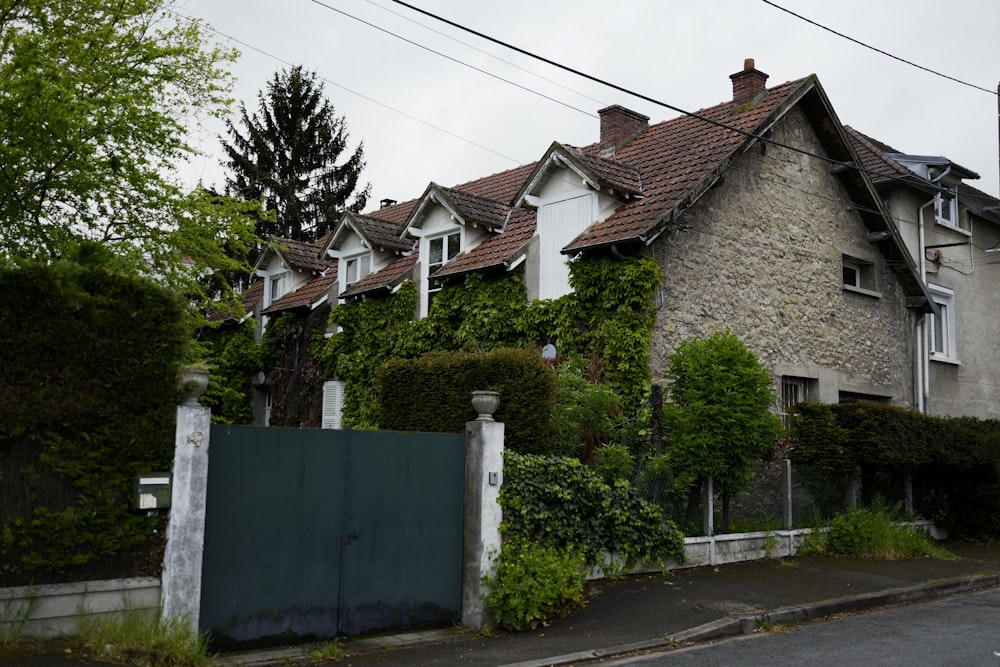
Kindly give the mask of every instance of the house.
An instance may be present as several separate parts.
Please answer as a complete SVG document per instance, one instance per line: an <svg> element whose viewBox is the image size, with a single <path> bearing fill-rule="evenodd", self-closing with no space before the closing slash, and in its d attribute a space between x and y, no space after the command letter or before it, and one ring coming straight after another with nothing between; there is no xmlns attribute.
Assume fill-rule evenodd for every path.
<svg viewBox="0 0 1000 667"><path fill-rule="evenodd" d="M257 269L266 281L262 315L351 299L385 298L409 280L419 287L415 317L425 317L443 283L473 272L520 272L530 299L555 299L569 292L569 262L578 257L644 255L655 258L663 273L649 363L656 382L670 352L686 338L728 328L747 343L773 375L781 409L799 401L871 400L946 414L990 414L1000 392L988 380L996 375L996 353L990 357L988 339L969 336L959 349L980 367L964 371L947 342L980 325L996 332L996 311L958 306L991 299L987 280L993 270L981 259L991 246L967 244L968 268L979 267L979 275L958 277L959 246L944 246L945 239L997 239L995 200L963 184L973 173L941 159L902 155L842 125L816 75L767 88L767 76L749 58L731 78L732 98L696 113L651 125L646 116L617 105L601 109L599 140L584 148L552 143L537 162L448 188L432 182L417 200L389 204L367 214L345 213L328 237L311 246L276 250ZM935 271L956 274L947 280L928 281ZM336 379L326 378L329 391L343 395Z"/></svg>
<svg viewBox="0 0 1000 667"><path fill-rule="evenodd" d="M920 411L936 415L962 415L996 419L1000 414L997 385L1000 332L1000 295L994 287L1000 279L1000 255L990 253L1000 252L1000 201L965 182L979 178L978 174L941 156L908 155L848 127L849 137L891 215L937 307L935 314L917 320L915 334L916 353L915 404Z"/></svg>

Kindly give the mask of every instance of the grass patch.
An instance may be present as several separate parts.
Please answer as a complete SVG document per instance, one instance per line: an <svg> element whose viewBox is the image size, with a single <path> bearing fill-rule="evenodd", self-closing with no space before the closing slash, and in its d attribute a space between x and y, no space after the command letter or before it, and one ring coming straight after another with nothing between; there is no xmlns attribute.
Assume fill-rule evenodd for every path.
<svg viewBox="0 0 1000 667"><path fill-rule="evenodd" d="M81 620L78 632L78 639L86 650L95 657L139 667L209 667L215 663L208 651L206 634L197 634L184 619L157 620L146 613L130 610L117 617L108 617L93 621Z"/></svg>
<svg viewBox="0 0 1000 667"><path fill-rule="evenodd" d="M854 510L834 517L825 541L827 550L839 554L847 554L878 560L899 560L917 558L925 556L942 559L951 559L955 556L939 545L926 531L906 524L907 518L898 507L890 507L877 502L872 507Z"/></svg>
<svg viewBox="0 0 1000 667"><path fill-rule="evenodd" d="M339 640L334 640L324 644L317 649L309 654L309 659L315 663L341 660L346 656Z"/></svg>
<svg viewBox="0 0 1000 667"><path fill-rule="evenodd" d="M38 598L30 593L26 600L18 600L10 599L0 602L0 648L14 644L18 641L22 630L38 604Z"/></svg>

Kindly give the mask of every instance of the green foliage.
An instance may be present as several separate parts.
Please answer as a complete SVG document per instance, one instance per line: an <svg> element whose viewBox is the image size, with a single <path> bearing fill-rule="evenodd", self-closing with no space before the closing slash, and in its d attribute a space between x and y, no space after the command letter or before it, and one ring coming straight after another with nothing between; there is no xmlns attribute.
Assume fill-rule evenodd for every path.
<svg viewBox="0 0 1000 667"><path fill-rule="evenodd" d="M623 261L606 258L586 258L573 263L571 269L575 293L554 301L527 302L523 278L517 273L496 275L474 274L448 284L435 296L427 316L415 321L417 290L413 282L405 282L396 294L382 298L370 298L335 307L330 323L343 329L326 344L323 355L329 374L347 382L344 413L345 424L358 428L373 428L379 424L374 413L374 380L379 367L391 357L412 358L431 351L482 351L536 344L555 339L562 354L598 358L604 367L610 389L617 395L623 417L633 421L645 402L649 386L648 354L655 315L652 305L653 290L663 281L657 262L650 257L634 257Z"/></svg>
<svg viewBox="0 0 1000 667"><path fill-rule="evenodd" d="M208 649L208 636L193 631L189 620L181 618L161 619L136 610L127 610L119 617L107 617L92 621L82 621L78 630L78 640L83 643L86 651L98 658L139 667L209 667L215 663Z"/></svg>
<svg viewBox="0 0 1000 667"><path fill-rule="evenodd" d="M460 350L475 352L507 347L522 347L536 341L526 319L527 305L525 285L520 275L492 276L474 273L445 287L433 299L428 315L415 323L411 333L413 339L406 349L422 352L434 350Z"/></svg>
<svg viewBox="0 0 1000 667"><path fill-rule="evenodd" d="M237 325L220 327L203 332L202 351L205 356L213 360L208 388L199 400L202 405L212 409L212 421L218 423L248 425L253 423L252 401L253 397L252 379L263 367L261 346L255 343L254 336L255 323L251 318Z"/></svg>
<svg viewBox="0 0 1000 667"><path fill-rule="evenodd" d="M177 166L197 153L189 141L189 131L205 115L221 115L228 105L232 79L226 69L237 53L211 42L203 25L176 15L167 0L132 0L115 4L99 0L20 0L0 10L0 257L43 261L70 257L79 242L89 241L107 248L120 262L117 267L197 290L197 275L186 262L219 270L226 259L222 246L252 233L236 210L203 192L185 193L177 183Z"/></svg>
<svg viewBox="0 0 1000 667"><path fill-rule="evenodd" d="M12 583L39 581L59 572L71 578L90 562L115 554L137 552L161 525L160 520L128 511L132 480L141 472L169 469L172 460L175 410L178 401L177 372L188 346L182 301L148 281L125 276L99 268L56 262L50 264L0 268L0 329L5 343L0 352L0 478L0 580Z"/></svg>
<svg viewBox="0 0 1000 667"><path fill-rule="evenodd" d="M628 480L632 478L636 468L635 461L627 445L605 444L597 448L595 459L594 470L607 484L611 485L617 480Z"/></svg>
<svg viewBox="0 0 1000 667"><path fill-rule="evenodd" d="M551 546L527 542L508 542L495 560L495 573L483 579L487 589L485 605L495 622L500 626L515 630L534 629L547 623L551 618L564 615L583 605L583 589L586 567L583 557Z"/></svg>
<svg viewBox="0 0 1000 667"><path fill-rule="evenodd" d="M798 463L811 463L831 477L841 477L859 467L870 477L882 472L912 473L918 512L945 526L956 535L979 539L997 536L1000 523L1000 421L971 418L935 418L891 406L869 403L845 403L833 405L800 404L793 409L791 458Z"/></svg>
<svg viewBox="0 0 1000 667"><path fill-rule="evenodd" d="M333 308L330 315L330 324L341 330L328 339L321 353L321 358L329 375L346 382L343 417L343 425L355 428L372 429L378 426L377 416L378 396L375 380L378 369L392 356L407 356L409 338L417 306L417 287L412 281L405 281L395 295L385 298L375 298L341 304Z"/></svg>
<svg viewBox="0 0 1000 667"><path fill-rule="evenodd" d="M558 389L555 417L559 441L558 453L573 455L587 463L592 463L595 451L599 445L609 443L618 439L624 430L620 416L620 398L610 384L590 381L587 376L587 363L582 359L577 358L561 363L557 369Z"/></svg>
<svg viewBox="0 0 1000 667"><path fill-rule="evenodd" d="M256 234L261 238L274 236L312 242L331 231L354 194L351 210L363 210L370 191L370 185L358 190L360 174L365 165L363 145L359 145L341 164L337 164L348 143L348 135L344 118L336 116L333 106L324 98L323 83L312 73L295 66L274 74L258 97L258 111L250 114L244 104L240 104L239 121L242 131L231 120L226 123L230 141L222 141L230 174L227 180L227 192L233 196L252 201L264 200L267 210L276 214L272 219L260 218L257 222Z"/></svg>
<svg viewBox="0 0 1000 667"><path fill-rule="evenodd" d="M592 257L575 261L570 265L572 293L553 302L536 302L528 316L541 339L549 337L557 339L560 352L567 356L597 357L602 364L608 380L621 398L623 413L628 416L637 413L647 397L650 381L649 358L652 330L655 323L653 292L662 282L662 273L656 260L647 256L637 256L621 260L608 257Z"/></svg>
<svg viewBox="0 0 1000 667"><path fill-rule="evenodd" d="M936 544L926 531L904 524L907 519L898 506L890 507L877 502L872 507L859 509L836 516L831 522L827 540L829 550L838 554L848 554L879 560L897 560L929 556L937 558L954 558L949 552Z"/></svg>
<svg viewBox="0 0 1000 667"><path fill-rule="evenodd" d="M270 416L270 425L303 428L319 428L321 424L323 383L328 377L323 349L327 342L323 335L325 324L330 314L330 305L324 304L313 310L304 312L297 311L285 312L267 324L261 347L261 359L268 385L272 393Z"/></svg>
<svg viewBox="0 0 1000 667"><path fill-rule="evenodd" d="M627 480L619 478L609 483L577 459L518 454L508 450L505 455L504 482L499 495L504 517L502 527L505 539L511 542L531 542L574 551L583 555L588 564L604 564L604 550L620 554L628 569L638 562L658 563L669 557L684 559L683 537L672 523L664 519L661 508L640 498Z"/></svg>
<svg viewBox="0 0 1000 667"><path fill-rule="evenodd" d="M707 338L692 338L683 342L669 358L666 375L671 381L669 391L671 402L664 408L664 422L670 424L670 445L668 453L678 491L688 489L709 476L713 477L716 490L724 494L739 494L752 479L753 465L771 450L783 433L782 422L770 409L775 401L769 373L761 366L756 357L737 337L728 332L718 332Z"/></svg>
<svg viewBox="0 0 1000 667"><path fill-rule="evenodd" d="M378 407L378 423L382 429L434 432L463 432L466 422L476 418L477 414L471 405L471 391L486 389L500 392L500 405L494 416L505 424L505 438L508 448L521 452L550 452L553 444L551 417L555 402L555 375L545 364L536 349L499 349L483 353L433 352L414 360L392 359L381 368L377 375Z"/></svg>

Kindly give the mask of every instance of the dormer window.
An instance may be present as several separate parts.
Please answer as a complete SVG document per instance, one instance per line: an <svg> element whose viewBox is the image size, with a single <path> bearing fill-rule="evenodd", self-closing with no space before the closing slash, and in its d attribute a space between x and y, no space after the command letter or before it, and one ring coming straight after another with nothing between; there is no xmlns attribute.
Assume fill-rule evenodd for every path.
<svg viewBox="0 0 1000 667"><path fill-rule="evenodd" d="M345 287L353 285L368 275L371 271L371 257L370 252L362 255L350 258L344 259L344 281Z"/></svg>
<svg viewBox="0 0 1000 667"><path fill-rule="evenodd" d="M959 212L957 188L945 186L946 192L941 192L935 195L935 216L936 222L940 225L951 228L964 233L968 233L967 224L963 224Z"/></svg>
<svg viewBox="0 0 1000 667"><path fill-rule="evenodd" d="M461 237L461 233L457 231L440 237L428 239L429 259L428 263L429 275L433 273L456 257L460 253Z"/></svg>
<svg viewBox="0 0 1000 667"><path fill-rule="evenodd" d="M422 270L426 287L426 298L421 298L421 317L426 316L434 297L441 289L440 282L433 278L433 274L454 259L461 252L462 232L458 230L431 237L425 239L427 256L426 268Z"/></svg>
<svg viewBox="0 0 1000 667"><path fill-rule="evenodd" d="M269 277L269 304L273 303L282 297L285 293L285 273L279 273Z"/></svg>

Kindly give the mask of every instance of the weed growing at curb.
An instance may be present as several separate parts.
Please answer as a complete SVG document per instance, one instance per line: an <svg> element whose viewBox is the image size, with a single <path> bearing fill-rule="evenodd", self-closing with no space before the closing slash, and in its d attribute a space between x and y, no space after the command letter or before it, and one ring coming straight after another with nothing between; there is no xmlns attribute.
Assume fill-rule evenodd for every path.
<svg viewBox="0 0 1000 667"><path fill-rule="evenodd" d="M120 615L92 621L80 621L77 637L92 656L139 667L209 667L215 663L207 648L207 635L196 633L185 619L157 620L146 613L133 610L127 610Z"/></svg>

